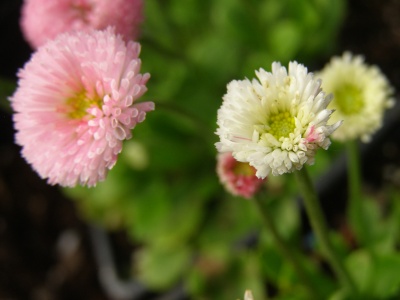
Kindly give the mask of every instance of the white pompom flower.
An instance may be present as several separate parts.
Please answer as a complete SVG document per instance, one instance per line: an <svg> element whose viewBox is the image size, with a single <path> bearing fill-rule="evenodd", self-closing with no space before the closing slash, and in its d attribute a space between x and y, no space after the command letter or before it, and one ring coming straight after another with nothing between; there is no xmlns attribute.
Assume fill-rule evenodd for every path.
<svg viewBox="0 0 400 300"><path fill-rule="evenodd" d="M308 72L306 67L296 62L290 62L288 70L279 63L275 61L272 65L272 72L268 72L262 69L256 71L257 79L234 80L227 85L227 92L224 96L222 105L218 111L217 129L216 133L220 139L216 146L219 152L231 152L238 161L247 162L257 170L256 176L263 179L270 174L279 175L301 169L304 164L313 164L316 150L320 148L327 149L330 144L329 136L340 126L341 120L329 126L327 122L334 110L326 109L331 100L331 96L327 96L321 89L321 81L314 79L313 74Z"/></svg>
<svg viewBox="0 0 400 300"><path fill-rule="evenodd" d="M332 134L332 138L339 141L343 142L360 138L364 142L370 141L372 134L381 128L385 110L393 105L394 101L392 97L393 90L385 76L376 66L371 66L366 64L363 57L359 55L353 56L350 52L346 52L340 57L334 57L317 76L321 78L323 83L323 90L334 94L333 100L328 107L337 111L332 118L332 123L336 120L344 120L344 125Z"/></svg>

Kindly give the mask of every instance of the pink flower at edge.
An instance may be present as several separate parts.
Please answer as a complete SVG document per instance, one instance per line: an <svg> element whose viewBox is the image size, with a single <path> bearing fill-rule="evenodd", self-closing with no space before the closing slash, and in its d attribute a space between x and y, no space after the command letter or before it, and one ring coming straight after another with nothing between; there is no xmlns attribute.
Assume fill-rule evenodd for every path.
<svg viewBox="0 0 400 300"><path fill-rule="evenodd" d="M140 44L133 42L125 43L120 35L116 35L113 27L102 31L79 32L61 34L54 40L39 48L25 65L18 73L19 80L17 89L10 99L14 112L14 124L16 131L16 143L22 146L22 155L43 178L48 178L48 183L71 187L78 184L92 186L105 179L108 170L113 167L122 148L122 141L131 138L131 131L136 124L143 121L147 112L154 109L154 102L135 103L147 90L146 85L150 74L140 74L141 61L138 57L140 50Z"/></svg>
<svg viewBox="0 0 400 300"><path fill-rule="evenodd" d="M247 163L243 163L238 161L234 158L230 152L224 153L219 153L217 157L217 173L219 177L221 183L223 184L227 191L234 195L243 197L248 199L254 196L259 190L266 179L260 179L256 177L256 170L251 166Z"/></svg>
<svg viewBox="0 0 400 300"><path fill-rule="evenodd" d="M45 43L49 40L54 39L58 34L73 31L86 31L94 29L105 29L109 26L114 26L117 33L121 34L126 40L136 40L139 35L139 27L143 20L143 0L24 0L21 12L21 17L20 21L21 29L26 39L34 50Z"/></svg>

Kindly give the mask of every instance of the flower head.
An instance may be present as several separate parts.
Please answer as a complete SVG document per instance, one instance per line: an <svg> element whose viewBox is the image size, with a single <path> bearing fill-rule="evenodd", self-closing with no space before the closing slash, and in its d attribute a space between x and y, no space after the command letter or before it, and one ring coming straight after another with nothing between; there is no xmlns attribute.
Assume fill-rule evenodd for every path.
<svg viewBox="0 0 400 300"><path fill-rule="evenodd" d="M58 34L71 31L85 31L93 29L104 29L110 26L115 26L116 32L124 36L126 40L135 39L139 36L139 26L143 19L143 4L142 0L51 0L24 0L22 8L20 24L25 37L34 49L42 45L48 40L55 38Z"/></svg>
<svg viewBox="0 0 400 300"><path fill-rule="evenodd" d="M247 163L239 162L234 158L230 152L224 153L219 153L217 157L217 173L219 177L220 181L228 191L234 195L241 196L245 198L251 198L254 194L258 192L264 180L260 179L255 176L256 170L251 166Z"/></svg>
<svg viewBox="0 0 400 300"><path fill-rule="evenodd" d="M336 131L332 134L332 138L342 141L352 140L360 138L364 142L371 140L371 135L381 127L385 109L393 105L394 101L391 97L392 93L392 89L387 79L376 66L370 66L365 64L362 56L353 56L350 52L345 52L342 57L334 57L331 61L321 72L318 76L322 78L323 86L325 91L333 93L334 97L328 108L337 110L332 117L332 121L344 120L344 124Z"/></svg>
<svg viewBox="0 0 400 300"><path fill-rule="evenodd" d="M327 149L330 144L329 135L341 124L340 120L331 126L326 124L333 110L328 110L327 106L331 100L320 88L321 82L314 79L313 74L307 72L307 68L296 62L290 62L288 70L275 61L272 65L272 73L260 69L256 74L259 79L235 81L230 82L227 87L227 92L224 96L222 105L218 112L218 118L217 123L219 127L216 132L220 139L216 146L219 152L231 152L238 161L247 162L257 170L256 177L264 178L271 172L275 175L292 172L297 169L301 169L304 164L313 164L317 148Z"/></svg>
<svg viewBox="0 0 400 300"><path fill-rule="evenodd" d="M17 89L10 100L15 113L14 118L16 132L16 142L22 146L22 154L42 178L48 178L49 184L59 184L65 186L74 186L78 184L92 186L105 179L107 171L113 167L122 148L122 141L131 137L131 130L138 123L145 119L146 112L154 109L154 102L133 103L148 90L145 85L150 76L139 74L141 62L138 57L140 50L140 44L132 42L125 43L120 35L116 35L113 28L102 31L81 32L61 34L54 40L39 48L18 74L19 80Z"/></svg>

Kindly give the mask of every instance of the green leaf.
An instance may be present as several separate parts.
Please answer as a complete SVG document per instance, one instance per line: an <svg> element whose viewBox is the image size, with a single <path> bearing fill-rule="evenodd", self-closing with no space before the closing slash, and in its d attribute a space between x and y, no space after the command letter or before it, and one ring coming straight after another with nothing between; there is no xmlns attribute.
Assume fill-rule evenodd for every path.
<svg viewBox="0 0 400 300"><path fill-rule="evenodd" d="M160 290L164 290L174 285L182 278L183 274L190 264L191 258L191 249L187 247L183 246L175 248L167 248L147 246L135 253L134 260L136 277L150 288Z"/></svg>
<svg viewBox="0 0 400 300"><path fill-rule="evenodd" d="M208 247L208 245L219 245L222 247L230 247L240 243L245 238L255 230L259 221L251 202L239 197L234 197L226 195L226 197L221 197L216 200L218 201L213 203L213 210L208 212L202 231L199 235L198 238L199 247Z"/></svg>
<svg viewBox="0 0 400 300"><path fill-rule="evenodd" d="M383 215L384 206L377 201L377 199L365 197L362 202L361 210L364 219L369 221L364 223L365 229L357 231L359 240L364 241L364 245L377 252L382 253L390 253L395 250L396 242L400 229L400 224L399 220L400 212L400 206L395 203L387 217ZM354 223L359 220L354 219L355 214L351 214L352 220L350 221Z"/></svg>
<svg viewBox="0 0 400 300"><path fill-rule="evenodd" d="M106 181L98 183L95 187L90 188L78 186L74 188L62 188L63 192L69 197L77 202L78 206L83 217L102 224L102 225L112 229L116 229L126 225L126 220L125 209L126 203L130 203L134 199L134 195L129 191L132 187L132 183L135 179L131 176L134 174L127 175L127 164L123 163L123 159L118 161L115 167L110 172Z"/></svg>
<svg viewBox="0 0 400 300"><path fill-rule="evenodd" d="M362 294L375 299L386 299L394 296L398 294L400 290L400 276L398 276L400 265L400 257L399 253L389 254L373 254L365 250L359 250L350 254L346 261L347 266L358 287Z"/></svg>
<svg viewBox="0 0 400 300"><path fill-rule="evenodd" d="M297 202L291 197L287 197L285 198L281 197L280 199L276 199L272 204L270 208L273 212L274 217L277 228L280 232L283 237L288 239L296 234L300 224L299 215L299 206Z"/></svg>
<svg viewBox="0 0 400 300"><path fill-rule="evenodd" d="M174 247L185 243L197 235L205 213L204 207L208 200L209 195L213 193L217 185L216 179L204 177L197 180L197 185L193 185L193 179L189 178L182 178L175 183L168 185L161 180L157 183L154 180L149 182L141 191L137 190L135 198L126 209L128 219L126 225L132 237L144 243L162 247Z"/></svg>
<svg viewBox="0 0 400 300"><path fill-rule="evenodd" d="M351 253L346 260L346 264L349 271L360 291L364 294L370 289L372 284L371 279L373 272L374 267L371 255L367 251L363 250L359 250Z"/></svg>
<svg viewBox="0 0 400 300"><path fill-rule="evenodd" d="M382 256L378 256L374 258L374 265L373 282L374 294L378 298L385 299L399 295L400 289L400 278L399 274L400 266L400 253L390 254Z"/></svg>

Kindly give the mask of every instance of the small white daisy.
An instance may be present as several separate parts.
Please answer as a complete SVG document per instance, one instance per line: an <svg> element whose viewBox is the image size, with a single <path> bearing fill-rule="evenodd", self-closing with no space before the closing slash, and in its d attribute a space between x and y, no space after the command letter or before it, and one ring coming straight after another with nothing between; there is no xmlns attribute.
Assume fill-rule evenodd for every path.
<svg viewBox="0 0 400 300"><path fill-rule="evenodd" d="M307 68L296 62L290 62L288 70L275 61L272 65L272 72L267 72L261 68L256 74L259 80L254 79L251 81L247 79L239 81L235 80L229 83L227 87L227 92L224 96L222 105L218 111L217 129L216 133L220 139L216 146L219 152L231 152L238 161L247 162L257 170L256 177L265 178L271 171L273 175L279 175L301 169L304 164L313 164L315 153L318 148L327 149L330 144L329 135L339 127L341 120L332 125L326 125L333 111L326 108L332 99L321 90L321 81L314 78L312 73L308 73Z"/></svg>
<svg viewBox="0 0 400 300"><path fill-rule="evenodd" d="M360 138L363 142L367 142L371 139L371 135L377 131L382 125L383 116L386 109L392 106L395 103L392 97L393 91L388 81L378 67L365 64L363 56L353 56L350 52L345 52L342 57L334 57L331 61L321 72L318 77L322 78L323 85L323 89L328 92L333 93L334 97L328 108L337 110L330 121L344 120L344 125L332 134L332 138L341 141L346 141Z"/></svg>

